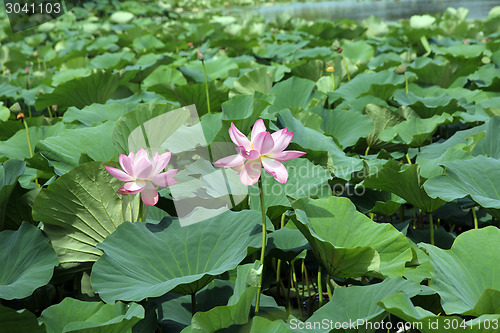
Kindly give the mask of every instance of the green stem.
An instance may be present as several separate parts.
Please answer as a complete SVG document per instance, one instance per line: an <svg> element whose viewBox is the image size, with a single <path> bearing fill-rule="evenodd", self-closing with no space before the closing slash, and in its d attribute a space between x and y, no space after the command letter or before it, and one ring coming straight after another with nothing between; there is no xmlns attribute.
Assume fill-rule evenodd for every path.
<svg viewBox="0 0 500 333"><path fill-rule="evenodd" d="M208 77L204 63L203 59L202 61L202 65L204 73L205 79L206 86L205 84L206 91L207 105L207 109L209 114L211 113L210 102L209 90L208 85Z"/></svg>
<svg viewBox="0 0 500 333"><path fill-rule="evenodd" d="M432 213L429 213L429 217L430 231L430 237L431 245L434 245L434 226Z"/></svg>
<svg viewBox="0 0 500 333"><path fill-rule="evenodd" d="M332 85L332 92L335 91L335 81L333 72L331 73Z"/></svg>
<svg viewBox="0 0 500 333"><path fill-rule="evenodd" d="M302 300L300 296L299 287L297 281L295 270L295 266L293 262L291 262L291 272L290 272L293 283L291 283L293 288L295 289L299 311L301 319L305 316L303 316L302 305Z"/></svg>
<svg viewBox="0 0 500 333"><path fill-rule="evenodd" d="M411 166L412 163L410 158L407 152L405 155L408 162L408 164L410 164Z"/></svg>
<svg viewBox="0 0 500 333"><path fill-rule="evenodd" d="M33 152L32 146L30 140L29 128L27 122L23 119L22 118L22 122L25 128L26 132L28 145L29 149L30 156L32 159L34 155ZM38 182L38 178L35 178L35 183L37 188L41 186L39 184Z"/></svg>
<svg viewBox="0 0 500 333"><path fill-rule="evenodd" d="M50 108L51 107L47 107L47 109L49 113L49 117L52 118L53 118Z"/></svg>
<svg viewBox="0 0 500 333"><path fill-rule="evenodd" d="M32 117L32 113L30 105L28 105L28 109L29 117L31 118Z"/></svg>
<svg viewBox="0 0 500 333"><path fill-rule="evenodd" d="M133 215L132 200L130 197L130 195L127 195L128 202L130 210L130 214L131 214L130 218L130 222L134 222L133 219Z"/></svg>
<svg viewBox="0 0 500 333"><path fill-rule="evenodd" d="M140 200L139 205L139 214L138 218L139 222L143 222L143 207L144 203L139 199ZM140 194L139 197L140 199Z"/></svg>
<svg viewBox="0 0 500 333"><path fill-rule="evenodd" d="M471 208L473 217L474 225L474 229L478 229L478 221L475 209L475 207L473 207Z"/></svg>
<svg viewBox="0 0 500 333"><path fill-rule="evenodd" d="M348 67L345 56L344 56L342 52L342 57L343 61L346 71L348 79L349 82L351 79Z"/></svg>
<svg viewBox="0 0 500 333"><path fill-rule="evenodd" d="M319 301L319 305L320 307L323 306L323 299L322 282L322 268L320 264L318 267L318 287Z"/></svg>
<svg viewBox="0 0 500 333"><path fill-rule="evenodd" d="M327 293L329 298L329 300L331 300L333 295L332 292L330 284L330 276L328 273L327 278L326 285L327 289Z"/></svg>
<svg viewBox="0 0 500 333"><path fill-rule="evenodd" d="M191 296L191 304L192 316L193 314L193 317L196 312L196 293L192 293Z"/></svg>
<svg viewBox="0 0 500 333"><path fill-rule="evenodd" d="M303 257L302 262L302 273L305 278L307 290L308 292L308 302L310 303L311 292L310 288L308 275L307 270L305 264L305 260Z"/></svg>
<svg viewBox="0 0 500 333"><path fill-rule="evenodd" d="M280 282L281 262L281 259L278 259L277 264L277 274L276 279L278 286ZM280 229L284 227L285 218L285 214L287 213L283 213L281 217Z"/></svg>
<svg viewBox="0 0 500 333"><path fill-rule="evenodd" d="M405 89L407 95L409 91L408 86L408 81L407 77L405 73L403 73L403 74L405 81Z"/></svg>
<svg viewBox="0 0 500 333"><path fill-rule="evenodd" d="M264 196L262 182L262 177L260 177L258 182L260 197L260 202L262 217L262 244L260 261L262 266L264 266L264 261L266 241L266 216L264 200ZM255 314L258 314L259 308L261 289L262 289L263 275L264 270L262 270L260 277L258 286L258 290L256 302Z"/></svg>
<svg viewBox="0 0 500 333"><path fill-rule="evenodd" d="M364 157L365 156L367 156L370 149L370 146L368 145L365 151Z"/></svg>

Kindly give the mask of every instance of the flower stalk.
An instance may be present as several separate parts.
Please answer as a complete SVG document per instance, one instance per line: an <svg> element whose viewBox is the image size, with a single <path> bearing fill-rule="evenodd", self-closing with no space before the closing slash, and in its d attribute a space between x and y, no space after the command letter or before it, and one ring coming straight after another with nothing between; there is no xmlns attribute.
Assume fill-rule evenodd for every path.
<svg viewBox="0 0 500 333"><path fill-rule="evenodd" d="M208 77L206 69L204 62L204 57L203 53L199 50L197 52L198 59L201 61L205 79L205 85L207 104L207 109L209 114L211 113L210 102L209 90L208 85Z"/></svg>
<svg viewBox="0 0 500 333"><path fill-rule="evenodd" d="M262 217L262 244L260 260L262 266L264 266L264 262L266 242L267 237L266 228L266 216L264 200L264 196L262 182L262 178L259 178L258 182L260 198L260 202ZM257 315L259 311L260 300L263 278L263 269L259 279L257 295L256 303L255 312Z"/></svg>

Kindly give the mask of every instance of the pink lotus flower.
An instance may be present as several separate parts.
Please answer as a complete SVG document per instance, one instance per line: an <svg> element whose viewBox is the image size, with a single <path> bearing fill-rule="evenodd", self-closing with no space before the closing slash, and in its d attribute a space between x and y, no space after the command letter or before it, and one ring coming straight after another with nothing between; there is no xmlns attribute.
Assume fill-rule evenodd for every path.
<svg viewBox="0 0 500 333"><path fill-rule="evenodd" d="M232 141L237 145L236 149L238 154L233 155L222 158L212 164L218 167L231 168L238 173L243 184L250 186L254 185L260 178L262 167L279 182L283 184L287 182L288 178L288 173L286 167L279 161L285 161L300 157L307 153L298 151L284 151L291 141L293 136L293 132L287 132L287 129L282 129L272 134L266 131L265 125L262 119L258 119L253 126L250 140L231 123L229 134Z"/></svg>
<svg viewBox="0 0 500 333"><path fill-rule="evenodd" d="M140 149L135 155L133 151L128 155L121 154L119 158L120 165L124 171L112 167L106 166L107 171L114 177L118 179L127 182L117 192L123 195L141 193L141 198L144 204L152 206L158 202L158 193L156 187L168 187L178 182L172 177L177 173L178 169L173 169L166 172L162 172L170 161L171 155L170 151L159 156L157 152L150 160L148 154L144 149Z"/></svg>

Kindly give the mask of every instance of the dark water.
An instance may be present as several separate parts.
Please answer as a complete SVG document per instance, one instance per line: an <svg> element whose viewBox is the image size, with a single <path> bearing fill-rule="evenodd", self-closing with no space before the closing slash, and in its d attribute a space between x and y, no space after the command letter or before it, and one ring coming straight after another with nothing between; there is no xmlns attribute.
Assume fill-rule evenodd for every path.
<svg viewBox="0 0 500 333"><path fill-rule="evenodd" d="M402 0L398 1L368 2L336 1L312 3L301 3L282 5L261 8L257 11L269 20L285 13L293 17L299 17L310 20L323 19L328 19L333 20L346 18L354 20L361 20L373 15L389 21L412 17L412 15L442 13L449 7L456 8L463 7L469 10L468 19L483 19L487 17L490 10L496 6L500 6L500 0Z"/></svg>

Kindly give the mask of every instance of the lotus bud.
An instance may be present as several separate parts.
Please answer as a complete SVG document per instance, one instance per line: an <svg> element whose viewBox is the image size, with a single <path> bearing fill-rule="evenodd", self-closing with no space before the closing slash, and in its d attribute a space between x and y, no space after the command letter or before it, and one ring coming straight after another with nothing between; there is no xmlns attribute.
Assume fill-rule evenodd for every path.
<svg viewBox="0 0 500 333"><path fill-rule="evenodd" d="M25 67L25 73L28 74L29 72L29 67Z"/></svg>
<svg viewBox="0 0 500 333"><path fill-rule="evenodd" d="M340 47L340 45L339 40L338 42L337 40L333 42L331 46L331 49L337 51Z"/></svg>
<svg viewBox="0 0 500 333"><path fill-rule="evenodd" d="M203 61L204 61L204 55L198 48L197 53L198 60Z"/></svg>
<svg viewBox="0 0 500 333"><path fill-rule="evenodd" d="M19 112L17 115L16 119L19 120L20 118L22 122L23 120L25 117L25 116L22 112Z"/></svg>
<svg viewBox="0 0 500 333"><path fill-rule="evenodd" d="M402 64L400 65L394 70L395 72L395 73L399 74L403 74L405 73L407 68L406 65Z"/></svg>
<svg viewBox="0 0 500 333"><path fill-rule="evenodd" d="M326 68L326 71L330 73L333 73L335 71L334 66L330 66Z"/></svg>

